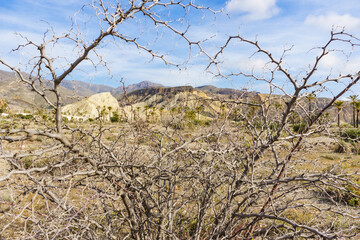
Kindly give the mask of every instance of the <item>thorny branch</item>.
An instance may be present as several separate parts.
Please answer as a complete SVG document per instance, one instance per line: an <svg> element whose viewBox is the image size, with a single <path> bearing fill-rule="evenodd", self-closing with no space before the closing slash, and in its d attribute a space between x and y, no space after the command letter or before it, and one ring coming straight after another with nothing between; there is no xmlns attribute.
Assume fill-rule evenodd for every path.
<svg viewBox="0 0 360 240"><path fill-rule="evenodd" d="M207 53L198 41L190 40L186 31L180 31L174 27L172 20L161 19L161 10L177 7L184 11L185 17L189 7L201 11L213 11L196 5L191 1L117 1L110 3L100 0L89 4L95 11L101 26L100 33L92 40L86 41L74 25L70 32L60 37L53 36L39 44L29 41L17 50L30 46L37 47L38 55L33 60L30 75L25 75L20 67L14 67L1 60L2 64L14 71L22 82L28 85L56 110L55 128L41 126L37 129L0 129L0 140L2 149L0 158L10 165L10 171L0 177L0 191L8 193L7 197L0 196L0 220L1 236L22 239L250 239L258 237L263 239L352 238L359 234L358 217L348 203L352 199L359 199L358 192L348 189L359 189L357 176L335 166L325 169L318 161L307 160L308 152L302 148L303 141L315 134L333 135L330 121L324 117L334 103L360 79L359 73L353 73L312 81L318 66L334 42L341 41L355 48L359 46L357 38L344 32L333 33L306 74L297 78L283 66L287 50L277 59L257 42L248 40L239 35L230 37L214 56ZM272 90L263 97L244 90L233 100L196 99L205 106L211 106L212 102L221 102L219 109L223 112L207 110L205 115L212 116L212 122L198 127L186 115L187 108L172 111L168 109L162 121L152 123L136 114L134 107L124 123L113 126L101 122L68 125L62 121L60 84L93 53L102 59L96 51L107 38L131 44L168 64L179 65L168 61L166 57L140 42L137 36L128 36L120 31L121 24L126 20L140 17L139 14L148 19L156 26L162 26L181 38L189 45L190 49L194 46L209 59L209 68L215 66L217 77L244 77L269 84L270 89L280 90L283 94L275 94ZM254 47L257 54L263 54L274 67L266 78L240 71L227 74L221 70L220 58L229 47L230 41L239 40ZM320 87L324 87L333 82L347 83L334 97L312 111L306 109L306 96ZM46 54L47 47L65 40L75 43L78 55L59 71L56 58ZM291 90L283 88L274 82L276 70L283 75L283 80L292 86ZM38 149L18 149L19 143L34 144L34 137L41 137ZM295 131L292 121L306 124L303 130ZM126 93L122 111L131 103ZM56 95L54 101L45 93L50 90ZM51 87L46 80L50 76ZM198 114L206 110L198 108Z"/></svg>

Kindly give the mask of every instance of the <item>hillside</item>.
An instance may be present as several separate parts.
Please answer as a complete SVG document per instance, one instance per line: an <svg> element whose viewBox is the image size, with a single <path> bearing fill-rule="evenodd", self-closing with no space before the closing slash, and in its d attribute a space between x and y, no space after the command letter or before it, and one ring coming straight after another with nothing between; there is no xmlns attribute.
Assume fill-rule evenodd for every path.
<svg viewBox="0 0 360 240"><path fill-rule="evenodd" d="M230 99L235 99L239 97L245 98L248 97L253 97L257 95L259 93L255 92L251 91L252 92L247 91L234 89L228 88L220 88L210 85L206 85L198 87L196 89L200 90L208 94L213 95L221 95L226 97Z"/></svg>
<svg viewBox="0 0 360 240"><path fill-rule="evenodd" d="M16 112L22 111L26 109L30 111L40 108L47 108L48 105L43 98L33 91L32 92L31 88L20 82L13 73L8 72L4 71L0 71L0 98L5 99L11 109ZM81 97L75 93L75 92L63 87L60 87L60 92L62 95L64 104L68 104L76 101ZM44 93L48 96L50 100L54 101L55 97L54 93L47 91ZM45 84L51 84L48 80Z"/></svg>
<svg viewBox="0 0 360 240"><path fill-rule="evenodd" d="M14 73L0 70L0 97L6 101L13 112L21 112L25 110L30 111L40 108L48 108L48 105L42 97L37 94L29 87L19 81ZM63 81L60 88L64 105L70 104L78 101L85 97L104 92L110 92L114 96L120 96L123 92L123 87L114 88L110 86L98 84L94 84L82 81L64 80ZM146 81L144 81L139 83L130 85L125 89L128 92L155 87L161 87L162 85ZM55 101L55 95L51 92L47 91L46 94L50 100ZM51 85L51 81L44 81L46 85Z"/></svg>
<svg viewBox="0 0 360 240"><path fill-rule="evenodd" d="M170 116L174 111L192 111L197 112L199 118L206 119L216 118L223 111L227 109L224 103L224 98L215 97L191 86L183 86L181 87L171 87L165 88L165 87L145 89L134 91L128 94L126 98L124 97L119 100L125 108L125 111L129 114L132 108L134 110L143 118L148 114L148 111L162 111L161 115L166 115Z"/></svg>
<svg viewBox="0 0 360 240"><path fill-rule="evenodd" d="M130 108L136 109L141 115L146 116L146 108L164 109L163 112L169 112L174 108L191 109L193 110L198 107L202 108L200 115L204 118L211 118L217 116L221 111L225 111L228 107L221 105L226 101L233 101L237 99L249 102L253 101L257 102L261 102L265 100L267 95L256 92L249 92L228 88L219 88L211 85L207 85L195 88L190 86L174 87L165 87L162 85L146 81L130 85L125 88L127 93L127 99L123 95L123 87L114 88L109 86L89 83L81 81L74 81L64 80L60 89L63 99L64 105L75 103L85 97L91 96L98 93L107 92L119 100L128 113ZM13 73L5 71L0 71L0 98L6 101L10 109L14 112L21 112L25 110L32 111L41 108L48 108L48 104L37 94L28 87L18 81ZM351 123L352 119L352 109L348 102L340 114L341 122ZM318 98L311 103L313 109L321 107L329 102L329 98ZM337 116L337 108L331 107L329 111L330 117L333 121ZM47 90L46 95L53 101L55 100L55 95ZM307 109L308 103L306 99L302 99L301 105ZM278 96L278 103L285 104L286 100L279 100L283 97ZM45 84L53 84L49 81L45 81ZM74 112L73 115L80 115ZM300 106L299 112L302 111Z"/></svg>
<svg viewBox="0 0 360 240"><path fill-rule="evenodd" d="M112 113L120 111L119 102L112 96L110 92L104 92L87 97L75 103L64 106L62 110L65 118L69 119L76 118L80 119L85 120L90 118L95 119L101 116L103 116L108 120L111 114Z"/></svg>
<svg viewBox="0 0 360 240"><path fill-rule="evenodd" d="M99 84L90 83L82 81L74 80L64 80L61 85L66 88L75 92L77 95L85 97L104 92L109 92L114 96L119 97L124 91L123 86L120 86L116 88L110 86ZM147 81L142 81L142 82L130 85L125 88L127 93L141 89L146 89L156 87L163 87L163 85L154 83Z"/></svg>

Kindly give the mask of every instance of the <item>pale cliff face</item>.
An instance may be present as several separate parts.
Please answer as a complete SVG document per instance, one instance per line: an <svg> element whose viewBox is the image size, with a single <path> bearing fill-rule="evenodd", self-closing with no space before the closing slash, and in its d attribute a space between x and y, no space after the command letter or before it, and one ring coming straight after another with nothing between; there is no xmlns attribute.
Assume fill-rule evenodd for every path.
<svg viewBox="0 0 360 240"><path fill-rule="evenodd" d="M101 93L93 95L89 97L85 98L78 102L64 106L62 110L64 116L69 117L82 117L86 119L91 118L96 118L100 116L101 112L106 116L109 116L110 112L118 112L120 109L118 102L109 92L104 92L106 93Z"/></svg>

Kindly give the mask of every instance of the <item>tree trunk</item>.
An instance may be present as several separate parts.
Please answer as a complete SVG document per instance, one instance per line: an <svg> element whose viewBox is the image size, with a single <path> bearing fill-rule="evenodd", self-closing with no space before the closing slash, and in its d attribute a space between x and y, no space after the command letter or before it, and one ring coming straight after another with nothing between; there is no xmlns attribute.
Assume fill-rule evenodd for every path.
<svg viewBox="0 0 360 240"><path fill-rule="evenodd" d="M62 100L60 95L58 91L60 85L55 83L54 87L54 91L56 95L57 99L56 106L57 107L56 110L55 115L56 113L56 128L58 133L61 134L62 132L62 115L61 110Z"/></svg>
<svg viewBox="0 0 360 240"><path fill-rule="evenodd" d="M356 119L355 112L356 110L354 104L353 107L353 126L356 127Z"/></svg>
<svg viewBox="0 0 360 240"><path fill-rule="evenodd" d="M338 127L340 127L340 111L338 111Z"/></svg>

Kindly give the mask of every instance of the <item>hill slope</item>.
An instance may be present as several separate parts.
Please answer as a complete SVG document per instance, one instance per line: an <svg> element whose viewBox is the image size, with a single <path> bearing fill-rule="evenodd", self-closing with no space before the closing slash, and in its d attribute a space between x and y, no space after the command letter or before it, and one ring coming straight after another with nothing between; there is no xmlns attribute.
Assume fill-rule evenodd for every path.
<svg viewBox="0 0 360 240"><path fill-rule="evenodd" d="M0 98L4 99L8 104L11 109L16 112L24 111L24 109L33 110L40 108L47 108L48 105L43 98L36 93L28 86L19 81L16 76L12 73L4 71L0 71ZM60 92L62 95L64 104L68 104L76 101L80 98L76 93L64 87L60 87ZM55 102L55 94L51 92L47 91L45 93L51 101ZM50 84L52 83L46 80L46 84Z"/></svg>
<svg viewBox="0 0 360 240"><path fill-rule="evenodd" d="M63 113L66 118L70 119L74 117L77 118L81 118L85 119L92 118L94 119L99 117L100 115L104 116L108 119L111 114L112 113L120 111L119 102L112 96L110 92L104 92L106 93L101 93L90 96L83 99L75 103L64 106L62 110Z"/></svg>

